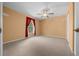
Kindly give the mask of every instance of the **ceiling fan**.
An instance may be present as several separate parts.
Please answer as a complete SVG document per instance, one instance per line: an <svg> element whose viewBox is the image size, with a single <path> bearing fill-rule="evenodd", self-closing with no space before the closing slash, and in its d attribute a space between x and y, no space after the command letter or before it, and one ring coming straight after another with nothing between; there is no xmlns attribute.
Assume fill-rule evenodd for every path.
<svg viewBox="0 0 79 59"><path fill-rule="evenodd" d="M47 18L55 13L49 11L51 10L48 8L44 8L46 9L42 9L40 13L38 13L36 14L41 16L41 18Z"/></svg>

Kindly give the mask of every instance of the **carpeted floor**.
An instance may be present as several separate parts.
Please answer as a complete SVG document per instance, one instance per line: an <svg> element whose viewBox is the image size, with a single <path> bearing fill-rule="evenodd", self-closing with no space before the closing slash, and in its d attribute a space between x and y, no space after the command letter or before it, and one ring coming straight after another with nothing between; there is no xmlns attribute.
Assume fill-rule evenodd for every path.
<svg viewBox="0 0 79 59"><path fill-rule="evenodd" d="M71 52L69 47L65 39L55 38L51 38L40 36L36 37L32 37L27 39L25 39L18 41L12 43L4 44L3 52L4 56L70 56L74 54Z"/></svg>

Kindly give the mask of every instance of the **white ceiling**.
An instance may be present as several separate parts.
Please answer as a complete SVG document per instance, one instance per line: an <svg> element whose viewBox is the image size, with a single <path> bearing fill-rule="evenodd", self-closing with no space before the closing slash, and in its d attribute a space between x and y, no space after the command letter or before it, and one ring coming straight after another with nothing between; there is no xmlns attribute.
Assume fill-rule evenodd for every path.
<svg viewBox="0 0 79 59"><path fill-rule="evenodd" d="M65 15L67 11L67 6L68 2L6 2L2 3L5 4L3 5L13 9L18 12L28 15L30 15L36 18L40 18L42 16L36 14L39 13L40 13L40 11L46 7L48 4L48 8L49 7L51 11L49 11L54 13L53 17L54 16L56 16Z"/></svg>

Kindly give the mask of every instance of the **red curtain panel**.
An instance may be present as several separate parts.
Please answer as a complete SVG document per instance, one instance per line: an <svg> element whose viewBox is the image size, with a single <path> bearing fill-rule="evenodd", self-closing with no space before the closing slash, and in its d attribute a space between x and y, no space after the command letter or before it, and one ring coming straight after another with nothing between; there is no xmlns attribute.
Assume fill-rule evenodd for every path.
<svg viewBox="0 0 79 59"><path fill-rule="evenodd" d="M25 37L28 37L28 27L32 19L34 26L35 30L34 35L36 35L36 28L35 23L35 19L29 18L31 17L26 17L26 26L25 33Z"/></svg>
<svg viewBox="0 0 79 59"><path fill-rule="evenodd" d="M31 18L30 17L26 17L26 26L25 33L25 37L28 37L28 29L27 29L31 21Z"/></svg>

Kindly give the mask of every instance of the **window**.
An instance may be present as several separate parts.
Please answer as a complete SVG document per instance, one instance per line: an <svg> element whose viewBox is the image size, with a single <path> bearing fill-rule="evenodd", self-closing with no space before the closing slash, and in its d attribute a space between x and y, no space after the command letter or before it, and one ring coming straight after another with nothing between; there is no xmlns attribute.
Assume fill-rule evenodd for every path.
<svg viewBox="0 0 79 59"><path fill-rule="evenodd" d="M31 22L28 27L29 28L29 32L33 32L33 26L32 22Z"/></svg>
<svg viewBox="0 0 79 59"><path fill-rule="evenodd" d="M32 19L28 27L28 37L34 36L35 27L34 26L33 20Z"/></svg>

